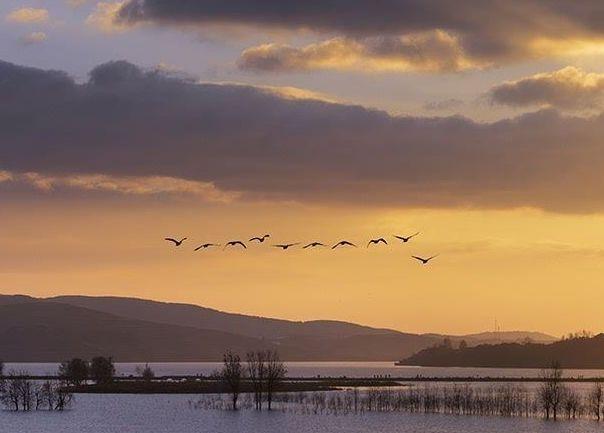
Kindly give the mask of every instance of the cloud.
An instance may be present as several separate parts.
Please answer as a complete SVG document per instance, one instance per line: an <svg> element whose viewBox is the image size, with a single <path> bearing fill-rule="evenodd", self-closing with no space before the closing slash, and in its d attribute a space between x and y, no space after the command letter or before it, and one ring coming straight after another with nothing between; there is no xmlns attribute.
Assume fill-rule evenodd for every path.
<svg viewBox="0 0 604 433"><path fill-rule="evenodd" d="M0 161L0 169L14 173L36 172L53 177L100 174L120 179L167 177L214 184L219 191L239 191L246 200L289 200L312 203L378 205L396 207L458 207L499 208L533 207L562 212L604 212L604 200L598 190L604 179L603 116L583 117L565 116L551 109L491 123L478 123L459 117L430 118L397 116L359 106L311 99L293 99L250 86L205 84L156 70L145 70L119 60L94 67L87 82L79 84L60 71L46 71L0 62Z"/></svg>
<svg viewBox="0 0 604 433"><path fill-rule="evenodd" d="M25 45L31 45L38 44L44 42L47 38L47 37L46 33L42 32L32 32L25 36L20 39L21 43Z"/></svg>
<svg viewBox="0 0 604 433"><path fill-rule="evenodd" d="M434 101L426 102L423 106L424 109L430 111L446 111L455 109L460 107L464 105L464 101L455 98L445 99L446 100Z"/></svg>
<svg viewBox="0 0 604 433"><path fill-rule="evenodd" d="M72 7L75 8L77 8L83 6L89 0L66 0L67 4Z"/></svg>
<svg viewBox="0 0 604 433"><path fill-rule="evenodd" d="M16 9L11 12L6 16L6 20L10 22L27 24L34 23L42 23L48 21L49 17L49 13L47 9L39 8L34 8L26 7L24 8Z"/></svg>
<svg viewBox="0 0 604 433"><path fill-rule="evenodd" d="M13 180L13 177L11 173L7 171L0 170L0 183L7 182Z"/></svg>
<svg viewBox="0 0 604 433"><path fill-rule="evenodd" d="M336 98L323 93L302 88L289 86L254 85L254 89L260 92L265 92L270 95L275 95L284 99L299 100L313 100L333 103L337 102ZM245 84L241 82L231 81L219 81L217 82L198 82L198 84L220 85L225 86L234 87L238 86L246 90L250 88L250 84ZM159 70L167 71L164 68ZM180 73L179 71L175 71L176 73Z"/></svg>
<svg viewBox="0 0 604 433"><path fill-rule="evenodd" d="M39 190L47 191L64 188L88 191L97 191L133 195L159 195L164 194L197 196L208 202L215 202L228 203L238 198L240 193L222 191L210 182L203 182L164 176L150 176L144 177L138 176L113 176L100 174L68 175L59 176L55 175L47 175L35 172L19 173L14 173L6 171L0 171L0 182L14 182L29 185Z"/></svg>
<svg viewBox="0 0 604 433"><path fill-rule="evenodd" d="M360 39L336 38L299 48L295 48L288 45L268 44L250 48L243 52L239 61L239 68L258 71L289 72L323 69L376 71L413 71L450 72L473 68L479 66L465 56L456 38L442 31L428 32L400 37L377 37Z"/></svg>
<svg viewBox="0 0 604 433"><path fill-rule="evenodd" d="M579 68L570 66L553 72L543 73L504 83L491 89L488 96L493 103L518 107L531 106L553 107L570 110L600 109L604 107L604 74L596 73L588 73Z"/></svg>
<svg viewBox="0 0 604 433"><path fill-rule="evenodd" d="M604 45L604 5L598 0L576 2L561 0L458 1L454 0L382 0L377 8L372 0L328 0L320 2L293 0L233 0L226 2L211 0L126 0L116 16L118 22L129 25L145 22L165 26L176 26L199 29L212 25L234 28L245 26L264 31L277 30L310 32L323 41L301 48L273 46L273 51L267 52L264 45L264 54L279 54L278 58L287 58L285 65L300 64L309 68L311 64L323 69L326 63L314 61L314 51L335 40L346 40L352 56L358 56L358 50L372 52L371 45L365 41L382 38L394 41L395 49L400 42L419 34L442 32L456 41L467 67L494 66L532 59L554 57L583 51ZM367 62L357 61L352 63L360 68ZM434 70L460 70L465 68L438 68ZM438 59L431 55L429 64ZM270 70L291 70L286 68L275 68ZM403 51L410 49L403 43ZM271 63L258 62L259 66ZM263 51L251 51L259 55Z"/></svg>
<svg viewBox="0 0 604 433"><path fill-rule="evenodd" d="M118 33L126 30L128 27L116 19L117 16L124 2L104 2L102 1L97 3L94 10L86 19L87 24L100 30L105 33Z"/></svg>

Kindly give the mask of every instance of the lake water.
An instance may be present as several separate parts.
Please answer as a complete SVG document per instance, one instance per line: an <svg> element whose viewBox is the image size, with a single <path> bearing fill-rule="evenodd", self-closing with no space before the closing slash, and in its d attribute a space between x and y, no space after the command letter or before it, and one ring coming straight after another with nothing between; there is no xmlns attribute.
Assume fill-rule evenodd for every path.
<svg viewBox="0 0 604 433"><path fill-rule="evenodd" d="M320 433L502 433L506 432L521 433L578 433L601 432L604 428L604 424L586 420L550 422L538 419L459 416L430 414L426 415L398 413L371 413L339 416L329 415L303 415L285 412L272 412L204 410L191 407L188 402L196 396L172 395L78 395L73 409L60 413L33 412L23 413L0 412L0 431L4 433L202 433Z"/></svg>
<svg viewBox="0 0 604 433"><path fill-rule="evenodd" d="M403 366L396 366L391 362L287 362L288 376L295 377L310 377L323 376L338 377L342 376L351 377L372 377L376 375L384 376L413 378L418 376L429 377L539 377L540 369L465 368L417 367ZM157 376L168 375L208 375L220 369L222 363L212 362L189 362L185 363L149 363ZM57 373L58 363L5 363L5 371L16 370L24 370L34 375L49 375ZM565 370L565 375L575 377L604 377L604 370ZM135 374L136 367L144 364L138 363L116 363L117 374L125 376Z"/></svg>
<svg viewBox="0 0 604 433"><path fill-rule="evenodd" d="M81 394L76 396L73 408L64 412L41 412L19 413L0 411L0 433L205 433L237 432L254 433L330 433L479 433L502 433L506 432L523 433L553 432L560 433L586 433L604 430L604 423L587 420L548 422L538 419L441 415L437 414L374 413L339 415L310 415L277 411L271 412L206 410L193 407L190 403L198 400L201 396L191 395L93 395ZM287 364L289 376L304 377L326 376L369 377L376 375L398 377L428 376L433 377L537 377L541 371L532 369L437 368L397 367L388 362L296 362ZM157 375L182 375L209 374L220 367L220 363L151 363ZM22 364L6 363L5 370L25 370L35 375L54 374L58 365L50 363L34 363ZM604 376L603 370L566 370L566 376L585 377ZM117 363L117 373L126 376L135 373L137 363ZM573 384L582 388L589 384Z"/></svg>

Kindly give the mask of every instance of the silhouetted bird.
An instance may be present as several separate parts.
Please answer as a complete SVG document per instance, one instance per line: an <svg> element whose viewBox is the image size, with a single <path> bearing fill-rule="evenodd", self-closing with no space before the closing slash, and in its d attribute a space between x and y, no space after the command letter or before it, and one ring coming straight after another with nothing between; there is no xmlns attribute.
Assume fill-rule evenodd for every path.
<svg viewBox="0 0 604 433"><path fill-rule="evenodd" d="M259 237L254 237L250 239L249 238L249 242L256 241L263 243L266 239L270 237L270 235L268 234L263 235L265 236Z"/></svg>
<svg viewBox="0 0 604 433"><path fill-rule="evenodd" d="M225 249L230 246L234 246L239 245L243 247L243 248L247 248L245 244L241 241L237 240L233 241L231 241L225 244L224 248L222 249Z"/></svg>
<svg viewBox="0 0 604 433"><path fill-rule="evenodd" d="M438 256L439 255L435 255L428 258L424 258L416 256L410 256L413 258L419 261L424 265L428 264L428 262Z"/></svg>
<svg viewBox="0 0 604 433"><path fill-rule="evenodd" d="M284 250L286 250L291 247L300 244L298 243L293 243L289 244L279 244L273 245L274 247L281 248Z"/></svg>
<svg viewBox="0 0 604 433"><path fill-rule="evenodd" d="M203 244L194 249L194 251L197 251L201 249L205 249L209 247L216 247L220 246L220 244L206 243L207 244Z"/></svg>
<svg viewBox="0 0 604 433"><path fill-rule="evenodd" d="M380 243L384 243L385 245L389 244L387 242L384 238L380 238L376 239L372 239L368 242L367 247L368 247L372 244L376 244L376 245Z"/></svg>
<svg viewBox="0 0 604 433"><path fill-rule="evenodd" d="M173 238L164 238L164 240L171 242L173 242L177 247L181 245L187 238L186 237L179 240L177 240Z"/></svg>
<svg viewBox="0 0 604 433"><path fill-rule="evenodd" d="M356 245L352 243L345 240L343 240L334 245L331 249L334 249L340 246L349 246L356 247Z"/></svg>
<svg viewBox="0 0 604 433"><path fill-rule="evenodd" d="M404 243L408 242L411 239L416 236L420 234L419 232L418 232L414 234L409 236L404 236L392 235L396 238L400 240Z"/></svg>
<svg viewBox="0 0 604 433"><path fill-rule="evenodd" d="M319 242L313 242L304 246L303 249L309 248L313 248L319 246L327 246Z"/></svg>

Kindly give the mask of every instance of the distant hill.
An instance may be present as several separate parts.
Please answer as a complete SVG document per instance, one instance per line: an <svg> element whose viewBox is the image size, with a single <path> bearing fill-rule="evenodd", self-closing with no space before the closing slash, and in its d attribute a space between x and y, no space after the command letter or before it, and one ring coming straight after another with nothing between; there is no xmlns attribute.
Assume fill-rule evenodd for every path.
<svg viewBox="0 0 604 433"><path fill-rule="evenodd" d="M259 338L272 339L288 338L297 336L312 337L355 337L363 335L376 335L393 334L404 336L422 337L432 345L448 336L439 334L411 334L389 329L370 327L347 322L327 320L295 321L230 313L190 304L160 302L135 298L115 297L60 296L47 299L54 301L101 311L121 316L143 320L231 332ZM528 338L535 342L552 342L558 340L554 337L543 333L518 331L508 331L504 332L488 332L458 336L449 336L454 343L465 339L469 346L480 344L495 344L503 342L520 342Z"/></svg>
<svg viewBox="0 0 604 433"><path fill-rule="evenodd" d="M220 330L260 338L270 339L297 336L307 336L320 335L324 337L342 337L356 335L394 333L398 332L386 329L378 329L346 322L322 320L302 322L260 317L233 313L228 313L204 307L187 304L160 302L133 298L113 297L60 296L48 299L53 301L82 307L130 318L199 328Z"/></svg>
<svg viewBox="0 0 604 433"><path fill-rule="evenodd" d="M65 360L75 356L87 358L102 354L109 355L120 361L188 361L219 360L226 348L241 352L254 348L268 346L259 339L212 330L204 330L128 319L74 306L51 302L27 302L0 305L0 359L15 362L48 362Z"/></svg>
<svg viewBox="0 0 604 433"><path fill-rule="evenodd" d="M513 368L544 368L549 366L554 362L559 362L564 368L604 369L604 333L591 338L578 338L559 341L549 344L541 344L529 343L525 344L509 343L494 345L481 345L464 349L441 346L424 349L400 362L404 365L450 367L490 367Z"/></svg>
<svg viewBox="0 0 604 433"><path fill-rule="evenodd" d="M73 356L112 355L118 361L169 361L220 360L222 353L228 348L241 352L257 347L276 348L285 360L316 361L392 361L407 357L420 350L439 344L445 336L436 334L411 334L388 329L374 328L346 322L324 320L301 322L228 313L193 305L169 303L130 298L106 297L65 296L43 299L21 296L0 295L0 359L7 361L57 361ZM450 337L455 343L465 339L469 345L488 340L488 335ZM508 335L515 340L525 338L527 333ZM501 332L497 337L506 338Z"/></svg>

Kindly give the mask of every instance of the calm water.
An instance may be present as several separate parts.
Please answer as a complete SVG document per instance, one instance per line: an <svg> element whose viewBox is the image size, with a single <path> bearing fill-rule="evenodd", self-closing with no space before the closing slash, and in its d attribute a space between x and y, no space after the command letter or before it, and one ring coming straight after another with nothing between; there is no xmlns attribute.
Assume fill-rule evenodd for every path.
<svg viewBox="0 0 604 433"><path fill-rule="evenodd" d="M405 414L401 413L377 413L341 416L325 415L300 415L291 413L242 411L235 412L194 409L187 403L195 396L173 395L78 395L73 409L62 413L22 413L0 412L0 432L12 433L205 433L239 432L250 433L317 433L321 432L354 433L483 433L491 432L536 433L542 432L575 433L602 432L604 424L586 420L549 422L538 419Z"/></svg>
<svg viewBox="0 0 604 433"><path fill-rule="evenodd" d="M538 377L541 371L537 369L509 369L487 368L451 368L429 367L395 367L392 362L289 362L287 366L289 376L298 377L309 377L324 376L371 377L378 375L396 377L414 377L419 376L432 377ZM205 362L193 363L149 363L157 375L195 375L200 374L207 375L217 370L221 367L220 363ZM40 375L57 373L58 363L5 363L5 371L16 370L26 370L31 374ZM576 377L604 377L604 370L566 370L564 375ZM141 363L116 363L117 375L128 375L135 374L136 367L142 365Z"/></svg>
<svg viewBox="0 0 604 433"><path fill-rule="evenodd" d="M474 417L428 414L384 413L371 413L341 416L327 415L303 415L294 413L241 411L237 412L194 409L188 403L199 398L194 395L77 395L72 409L62 413L35 412L25 413L0 412L0 432L13 433L176 433L231 432L260 433L312 433L316 432L369 433L481 433L492 432L537 433L541 432L584 433L604 430L604 424L589 420L549 422L537 419L487 417ZM412 367L395 367L392 363L380 362L365 363L361 362L298 362L288 364L289 375L302 377L327 376L370 377L377 375L389 375L393 377L435 376L524 377L539 376L540 370L526 369L430 368ZM220 368L220 363L151 363L157 375L183 375L208 374ZM53 374L57 369L57 364L48 363L8 364L6 370L26 370L36 375ZM604 376L603 370L567 370L566 376ZM121 375L134 375L137 363L117 363L117 372ZM588 384L574 384L583 389Z"/></svg>

